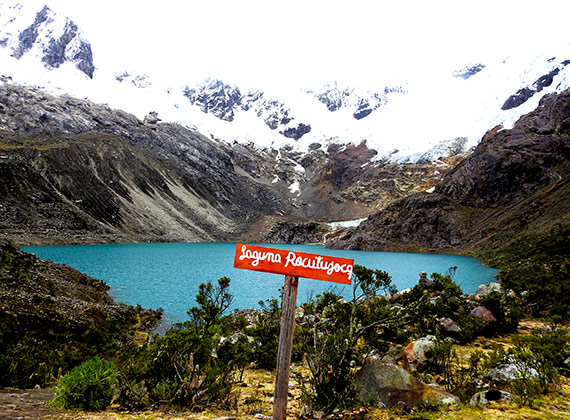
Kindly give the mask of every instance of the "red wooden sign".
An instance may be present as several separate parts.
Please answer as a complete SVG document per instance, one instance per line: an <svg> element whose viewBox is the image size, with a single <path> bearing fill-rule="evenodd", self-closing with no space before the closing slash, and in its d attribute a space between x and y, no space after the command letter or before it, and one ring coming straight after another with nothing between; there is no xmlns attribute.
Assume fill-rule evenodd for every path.
<svg viewBox="0 0 570 420"><path fill-rule="evenodd" d="M277 249L237 243L236 252L234 262L234 267L277 274L282 274L297 277L301 277L329 281L346 284L350 284L351 282L354 261L350 259Z"/></svg>

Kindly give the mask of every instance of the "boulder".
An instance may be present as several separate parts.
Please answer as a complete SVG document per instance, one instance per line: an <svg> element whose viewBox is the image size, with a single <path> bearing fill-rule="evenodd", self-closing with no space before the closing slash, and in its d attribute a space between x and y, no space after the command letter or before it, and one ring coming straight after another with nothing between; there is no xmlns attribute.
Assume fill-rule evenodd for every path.
<svg viewBox="0 0 570 420"><path fill-rule="evenodd" d="M482 284L477 287L476 294L479 297L484 296L492 292L497 292L502 293L503 291L501 284L494 282L486 284Z"/></svg>
<svg viewBox="0 0 570 420"><path fill-rule="evenodd" d="M404 349L404 354L409 362L414 363L421 364L428 360L428 352L435 346L437 341L435 336L430 335L421 338L408 344Z"/></svg>
<svg viewBox="0 0 570 420"><path fill-rule="evenodd" d="M462 330L458 324L456 323L451 319L447 317L443 317L438 320L441 328L444 332L450 334L454 334L461 333Z"/></svg>
<svg viewBox="0 0 570 420"><path fill-rule="evenodd" d="M511 364L502 364L497 367L486 372L483 377L495 383L509 383L514 381L524 376L528 376L533 378L537 378L539 374L535 369L524 364L509 363Z"/></svg>
<svg viewBox="0 0 570 420"><path fill-rule="evenodd" d="M469 316L476 318L482 319L486 325L489 325L497 321L495 317L490 310L482 306L477 306L470 312Z"/></svg>
<svg viewBox="0 0 570 420"><path fill-rule="evenodd" d="M494 401L505 401L510 402L512 399L512 394L508 392L499 390L490 390L486 391L483 391L476 394L472 397L469 403L470 406L480 406L489 404L489 402Z"/></svg>
<svg viewBox="0 0 570 420"><path fill-rule="evenodd" d="M394 364L384 363L377 359L368 359L364 367L356 374L355 383L359 400L363 402L370 402L372 399L379 408L408 408L421 405L460 404L459 398L437 387L425 384L404 369Z"/></svg>
<svg viewBox="0 0 570 420"><path fill-rule="evenodd" d="M404 355L404 349L402 345L396 344L390 347L387 352L386 355L396 361L399 361L403 359Z"/></svg>

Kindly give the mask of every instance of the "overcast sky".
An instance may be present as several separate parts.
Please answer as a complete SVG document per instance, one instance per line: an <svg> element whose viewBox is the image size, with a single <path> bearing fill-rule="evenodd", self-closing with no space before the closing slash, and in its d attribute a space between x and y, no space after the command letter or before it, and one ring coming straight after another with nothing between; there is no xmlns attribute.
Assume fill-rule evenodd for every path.
<svg viewBox="0 0 570 420"><path fill-rule="evenodd" d="M568 18L570 11L570 0L469 0L430 1L420 0L394 0L390 1L346 0L342 1L300 0L275 1L267 0L100 0L87 2L76 0L27 0L49 5L54 11L66 14L78 24L92 44L96 67L130 68L153 75L161 74L178 83L218 76L228 81L256 84L314 84L337 80L344 83L392 80L437 70L449 70L472 63L501 59L513 54L534 53L570 41Z"/></svg>

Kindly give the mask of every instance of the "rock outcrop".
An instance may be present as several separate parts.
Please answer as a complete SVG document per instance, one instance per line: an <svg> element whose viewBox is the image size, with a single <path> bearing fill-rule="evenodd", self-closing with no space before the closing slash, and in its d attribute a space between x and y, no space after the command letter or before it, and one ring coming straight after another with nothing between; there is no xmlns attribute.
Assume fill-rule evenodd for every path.
<svg viewBox="0 0 570 420"><path fill-rule="evenodd" d="M357 374L354 381L356 386L358 397L362 402L372 402L380 408L409 408L422 405L453 404L460 404L461 402L459 398L439 388L427 385L419 380L406 370L396 365L382 362L375 359L369 359L365 365Z"/></svg>
<svg viewBox="0 0 570 420"><path fill-rule="evenodd" d="M549 86L553 83L555 76L557 76L564 67L570 64L570 60L565 60L560 63L548 73L539 78L530 86L525 86L506 100L501 109L504 110L508 110L520 106L537 93L542 91L544 88Z"/></svg>
<svg viewBox="0 0 570 420"><path fill-rule="evenodd" d="M315 222L298 223L287 221L275 223L264 238L264 242L271 243L311 244L312 243L322 244L324 238L329 232L331 229L328 224Z"/></svg>

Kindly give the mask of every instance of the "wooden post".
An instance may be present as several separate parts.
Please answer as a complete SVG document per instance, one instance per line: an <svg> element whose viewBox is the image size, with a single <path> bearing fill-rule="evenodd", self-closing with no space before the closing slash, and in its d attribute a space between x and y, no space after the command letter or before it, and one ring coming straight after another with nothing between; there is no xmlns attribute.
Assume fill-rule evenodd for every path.
<svg viewBox="0 0 570 420"><path fill-rule="evenodd" d="M281 319L279 343L277 358L273 413L273 420L286 420L289 377L295 322L295 317L298 283L299 277L285 276L285 281L282 302L282 315Z"/></svg>

